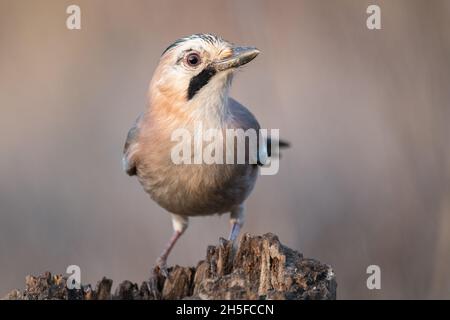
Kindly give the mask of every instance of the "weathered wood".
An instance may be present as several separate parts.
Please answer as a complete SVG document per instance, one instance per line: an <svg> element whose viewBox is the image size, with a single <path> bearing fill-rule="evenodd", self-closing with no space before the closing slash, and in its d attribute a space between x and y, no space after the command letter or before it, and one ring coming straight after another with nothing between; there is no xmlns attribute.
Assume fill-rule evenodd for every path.
<svg viewBox="0 0 450 320"><path fill-rule="evenodd" d="M208 247L206 259L199 262L195 268L176 266L169 268L169 278L165 279L159 270L155 269L150 279L139 286L129 281L124 281L116 288L115 293L111 295L112 280L105 278L98 282L94 291L90 285L82 286L81 290L68 290L66 286L66 278L59 275L52 276L49 272L39 276L27 276L25 291L13 290L4 299L19 300L65 299L106 300L110 299L129 300L186 299L335 299L337 286L334 273L331 267L312 259L303 258L302 254L281 244L276 236L272 234L267 234L263 236L252 236L244 233L236 249L228 240L220 239L220 245Z"/></svg>

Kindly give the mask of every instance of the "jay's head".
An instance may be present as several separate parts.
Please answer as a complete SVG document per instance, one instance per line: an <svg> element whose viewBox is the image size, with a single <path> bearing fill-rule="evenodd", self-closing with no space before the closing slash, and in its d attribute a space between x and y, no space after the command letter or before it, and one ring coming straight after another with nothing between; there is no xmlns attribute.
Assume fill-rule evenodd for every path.
<svg viewBox="0 0 450 320"><path fill-rule="evenodd" d="M213 34L196 34L191 36L177 40L164 51L152 80L150 91L153 99L161 98L173 104L185 103L207 99L213 95L225 95L231 82L233 72L238 68L254 59L260 53L255 47L238 47Z"/></svg>

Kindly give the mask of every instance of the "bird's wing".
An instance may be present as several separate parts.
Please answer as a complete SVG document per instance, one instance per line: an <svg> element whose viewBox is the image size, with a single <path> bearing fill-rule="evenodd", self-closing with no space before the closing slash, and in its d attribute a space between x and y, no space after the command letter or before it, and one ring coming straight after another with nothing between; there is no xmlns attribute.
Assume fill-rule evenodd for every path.
<svg viewBox="0 0 450 320"><path fill-rule="evenodd" d="M232 116L232 121L235 127L245 129L243 130L251 129L260 130L260 125L253 114L244 106L232 98L229 98L229 105L228 103L229 110Z"/></svg>
<svg viewBox="0 0 450 320"><path fill-rule="evenodd" d="M229 109L231 113L232 117L233 127L245 130L252 129L256 130L257 132L258 145L256 159L258 164L264 164L267 160L268 156L267 147L267 141L259 141L260 139L259 132L260 128L260 124L252 113L244 106L235 100L229 97Z"/></svg>
<svg viewBox="0 0 450 320"><path fill-rule="evenodd" d="M123 168L126 173L131 176L136 175L136 159L137 155L136 154L138 147L138 139L140 128L140 122L142 118L143 114L141 114L136 120L134 124L128 133L127 138L125 142L123 153L122 164L123 162Z"/></svg>
<svg viewBox="0 0 450 320"><path fill-rule="evenodd" d="M235 100L229 97L229 109L232 115L233 123L236 128L241 128L245 130L250 129L260 130L260 125L253 114L244 106ZM278 149L285 148L289 147L290 145L287 141L271 138L270 136L266 137L265 141L260 142L258 134L258 142L257 163L261 166L265 164L270 157L274 155L279 157ZM272 145L277 146L277 150L272 150Z"/></svg>

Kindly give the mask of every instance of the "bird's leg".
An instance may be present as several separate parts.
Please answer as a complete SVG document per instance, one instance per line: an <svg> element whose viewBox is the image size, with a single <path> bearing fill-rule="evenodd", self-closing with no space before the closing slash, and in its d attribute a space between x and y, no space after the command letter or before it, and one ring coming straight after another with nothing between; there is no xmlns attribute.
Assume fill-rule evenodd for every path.
<svg viewBox="0 0 450 320"><path fill-rule="evenodd" d="M157 260L157 265L162 273L167 279L168 275L167 264L167 259L170 253L176 242L181 235L182 233L178 231L174 231L174 232L168 243L167 243L165 248L160 255Z"/></svg>
<svg viewBox="0 0 450 320"><path fill-rule="evenodd" d="M176 242L184 232L188 225L188 218L178 215L172 214L172 220L174 232L168 243L167 243L165 248L160 255L157 260L157 265L163 275L167 278L169 274L167 268L167 259Z"/></svg>
<svg viewBox="0 0 450 320"><path fill-rule="evenodd" d="M231 210L230 218L231 228L229 239L231 241L233 241L238 237L240 230L244 223L244 205L242 204L238 206L237 206Z"/></svg>

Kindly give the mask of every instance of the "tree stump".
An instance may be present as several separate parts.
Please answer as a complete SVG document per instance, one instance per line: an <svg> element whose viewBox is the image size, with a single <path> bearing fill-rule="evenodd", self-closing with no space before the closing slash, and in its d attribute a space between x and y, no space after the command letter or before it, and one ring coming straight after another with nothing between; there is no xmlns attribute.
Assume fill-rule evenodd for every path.
<svg viewBox="0 0 450 320"><path fill-rule="evenodd" d="M25 291L13 290L3 299L16 300L47 300L51 299L102 300L133 300L188 299L283 299L297 300L312 299L336 299L336 290L337 286L334 272L331 267L312 259L303 258L302 254L281 244L277 236L269 233L262 236L252 236L248 234L244 234L235 248L231 242L221 239L219 246L208 246L205 260L199 262L196 267L186 267L176 266L169 268L169 277L166 279L157 268L150 279L139 286L129 281L125 281L119 284L114 294L111 293L113 281L105 277L98 282L94 290L88 285L82 285L80 290L73 289L69 290L66 285L67 278L60 275L52 276L49 271L39 276L26 276Z"/></svg>

